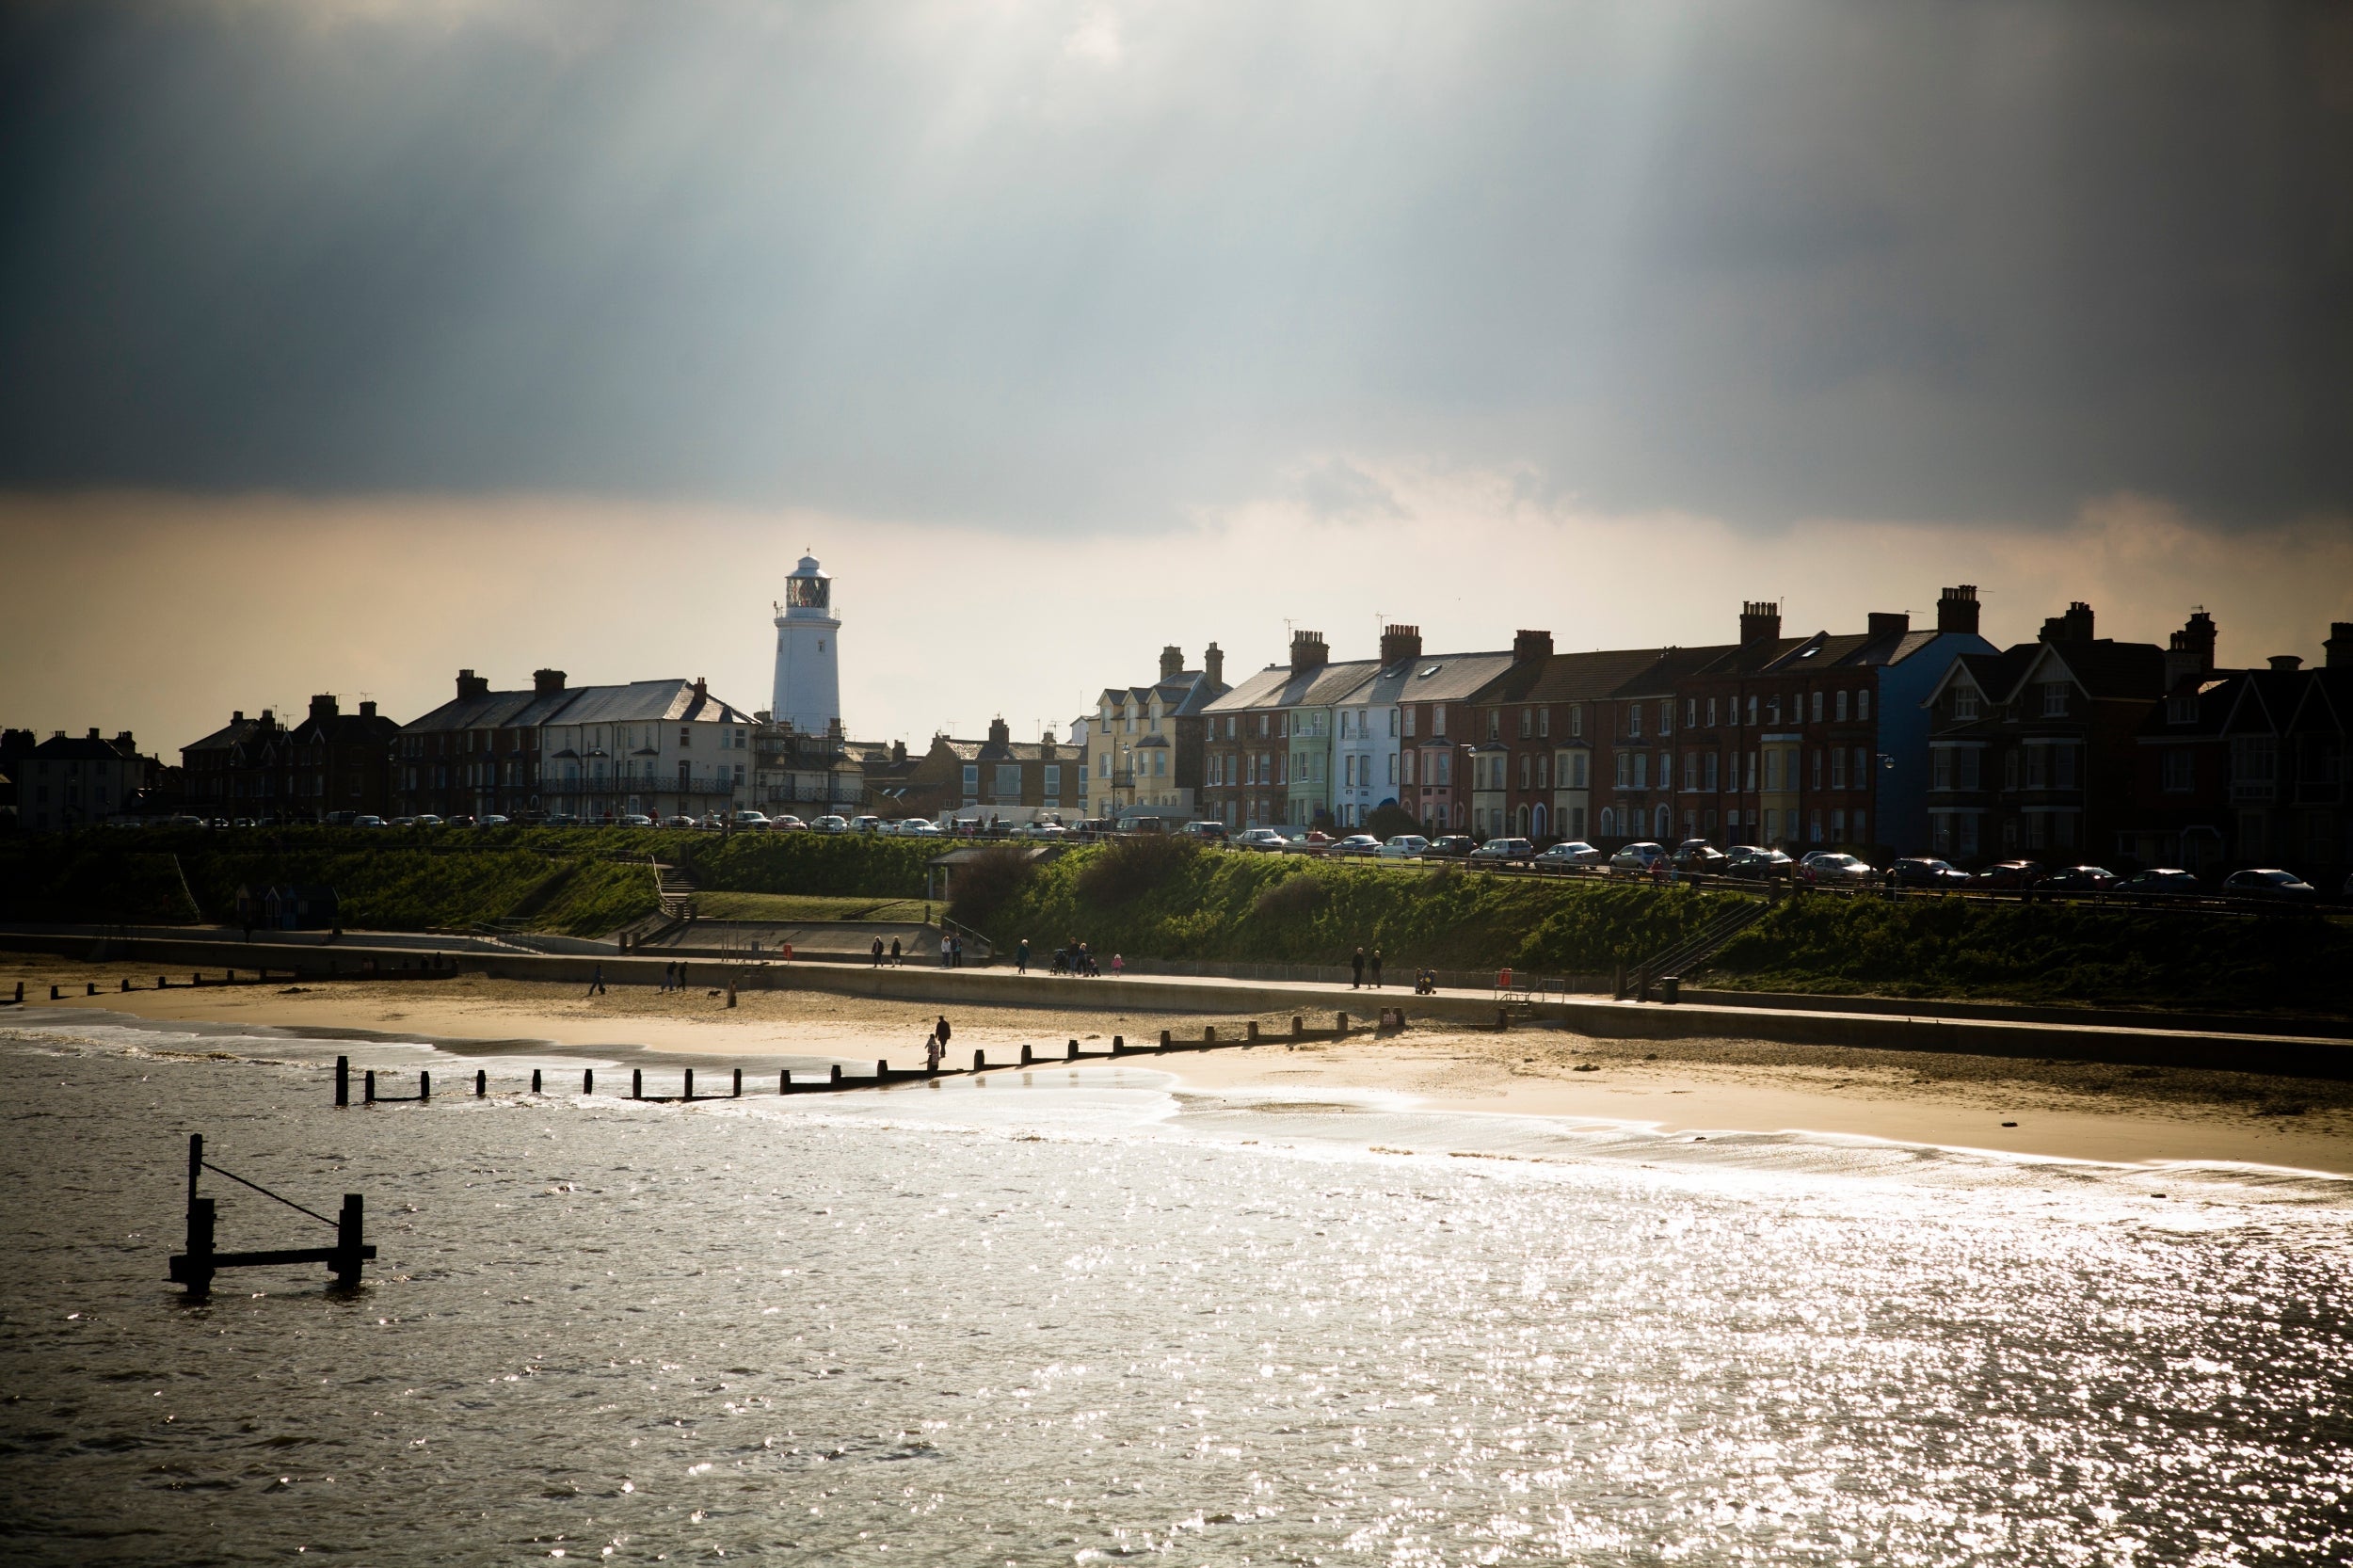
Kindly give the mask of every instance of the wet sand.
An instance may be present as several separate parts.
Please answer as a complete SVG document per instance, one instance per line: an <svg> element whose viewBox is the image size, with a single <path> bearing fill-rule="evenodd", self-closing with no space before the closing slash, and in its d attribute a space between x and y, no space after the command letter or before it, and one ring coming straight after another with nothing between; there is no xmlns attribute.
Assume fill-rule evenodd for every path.
<svg viewBox="0 0 2353 1568"><path fill-rule="evenodd" d="M2230 1161L2353 1175L2353 1084L2244 1074L1720 1040L1613 1042L1545 1027L1498 1034L1418 1027L1401 1036L1170 1055L1136 1063L1171 1073L1185 1087L1211 1093L1371 1092L1441 1109L1626 1122L1700 1136L1714 1131L1806 1131L2105 1161ZM96 980L102 995L58 1002L163 1020L374 1032L582 1051L631 1048L710 1057L812 1056L915 1067L938 1008L811 992L742 992L734 1008L706 986L677 994L628 985L591 999L573 986L464 976L447 980L117 991L120 975L152 986L152 969L0 954L0 988L24 979L28 996L45 998L49 982ZM1239 1037L1247 1016L1122 1015L1110 986L1073 989L1102 1009L952 1008L952 1064L968 1064L974 1048L1001 1062L1025 1044L1059 1051L1070 1038L1099 1051L1115 1033L1147 1044L1163 1029L1196 1038L1205 1023ZM1289 1015L1257 1019L1270 1035L1289 1031Z"/></svg>

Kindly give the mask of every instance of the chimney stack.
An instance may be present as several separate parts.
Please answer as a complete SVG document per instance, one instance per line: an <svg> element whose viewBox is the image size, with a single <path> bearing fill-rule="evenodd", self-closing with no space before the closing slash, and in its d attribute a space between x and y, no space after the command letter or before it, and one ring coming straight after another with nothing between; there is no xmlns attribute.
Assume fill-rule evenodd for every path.
<svg viewBox="0 0 2353 1568"><path fill-rule="evenodd" d="M102 739L100 728L92 726L88 729L87 739L92 742L98 742Z"/></svg>
<svg viewBox="0 0 2353 1568"><path fill-rule="evenodd" d="M476 699L487 696L488 689L488 680L478 677L472 668L464 668L458 672L456 680L456 696L459 700Z"/></svg>
<svg viewBox="0 0 2353 1568"><path fill-rule="evenodd" d="M1743 647L1761 640L1777 640L1781 633L1781 620L1778 603L1773 601L1746 601L1743 605L1740 620L1739 641Z"/></svg>
<svg viewBox="0 0 2353 1568"><path fill-rule="evenodd" d="M331 694L313 695L310 704L309 716L313 721L335 718L339 713L338 699Z"/></svg>
<svg viewBox="0 0 2353 1568"><path fill-rule="evenodd" d="M1909 613L1893 613L1872 612L1867 615L1867 633L1870 637L1901 636L1909 632Z"/></svg>
<svg viewBox="0 0 2353 1568"><path fill-rule="evenodd" d="M535 671L533 676L535 695L542 696L550 696L562 692L566 687L567 672L555 669L543 668Z"/></svg>
<svg viewBox="0 0 2353 1568"><path fill-rule="evenodd" d="M360 716L363 718L375 718L377 713L377 706L375 700L363 700L360 705Z"/></svg>
<svg viewBox="0 0 2353 1568"><path fill-rule="evenodd" d="M991 721L988 730L988 741L991 745L1005 746L1010 744L1010 733L1008 724L1000 716Z"/></svg>
<svg viewBox="0 0 2353 1568"><path fill-rule="evenodd" d="M1522 630L1516 631L1513 651L1513 664L1522 664L1549 658L1553 650L1553 639L1548 630Z"/></svg>
<svg viewBox="0 0 2353 1568"><path fill-rule="evenodd" d="M232 723L242 723L246 719L243 711L239 710L237 711L232 711Z"/></svg>
<svg viewBox="0 0 2353 1568"><path fill-rule="evenodd" d="M1419 659L1423 644L1417 626L1393 624L1385 627L1380 641L1380 661L1383 667L1386 668Z"/></svg>
<svg viewBox="0 0 2353 1568"><path fill-rule="evenodd" d="M2353 622L2333 622L2330 636L2324 645L2327 667L2341 667L2353 666Z"/></svg>
<svg viewBox="0 0 2353 1568"><path fill-rule="evenodd" d="M1224 688L1223 670L1224 654L1216 642L1211 642L1205 649L1203 663L1204 672L1208 684L1213 687Z"/></svg>
<svg viewBox="0 0 2353 1568"><path fill-rule="evenodd" d="M697 704L707 700L708 696L707 681L705 678L697 677L693 683L693 689Z"/></svg>
<svg viewBox="0 0 2353 1568"><path fill-rule="evenodd" d="M1322 632L1303 631L1294 632L1290 648L1290 664L1294 674L1303 674L1324 667L1329 662L1328 647Z"/></svg>
<svg viewBox="0 0 2353 1568"><path fill-rule="evenodd" d="M2201 680L2213 673L2217 635L2213 617L2201 607L2193 610L2183 629L2171 634L2165 659L2165 686L2169 693L2188 681Z"/></svg>
<svg viewBox="0 0 2353 1568"><path fill-rule="evenodd" d="M1180 648L1175 645L1168 645L1162 649L1160 662L1160 680L1163 681L1173 680L1181 674L1184 666L1184 660Z"/></svg>
<svg viewBox="0 0 2353 1568"><path fill-rule="evenodd" d="M2071 601L2069 608L2062 616L2046 617L2038 639L2043 643L2081 643L2094 641L2094 612L2086 601Z"/></svg>
<svg viewBox="0 0 2353 1568"><path fill-rule="evenodd" d="M2302 660L2300 656L2289 654L2280 654L2269 657L2267 662L2270 669L2278 673L2294 673L2300 669Z"/></svg>
<svg viewBox="0 0 2353 1568"><path fill-rule="evenodd" d="M1945 587L1938 602L1937 629L1940 633L1977 634L1979 631L1979 606L1977 586L1972 584Z"/></svg>

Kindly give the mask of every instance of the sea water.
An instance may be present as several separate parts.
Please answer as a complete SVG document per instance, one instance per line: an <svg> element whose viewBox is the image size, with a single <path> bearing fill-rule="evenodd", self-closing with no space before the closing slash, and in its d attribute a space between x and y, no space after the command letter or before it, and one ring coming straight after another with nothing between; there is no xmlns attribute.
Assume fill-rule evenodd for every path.
<svg viewBox="0 0 2353 1568"><path fill-rule="evenodd" d="M523 1094L528 1060L496 1062L497 1093L471 1097L472 1062L439 1046L165 1026L60 1010L17 1015L0 1033L0 1528L8 1563L782 1561L1045 1564L1144 1558L1188 1563L2255 1563L2346 1560L2353 1185L2288 1172L2105 1167L1793 1136L1694 1140L1599 1124L1433 1114L1376 1096L1186 1096L1148 1066L1096 1064L844 1095L661 1106L577 1095L580 1059L546 1053L550 1096ZM349 1295L309 1268L224 1273L209 1304L188 1304L163 1276L181 1236L185 1135L200 1130L216 1162L324 1213L361 1192L380 1256ZM223 1248L324 1244L316 1221L212 1176ZM378 1065L437 1070L433 1102L332 1109L327 1065L339 1049Z"/></svg>

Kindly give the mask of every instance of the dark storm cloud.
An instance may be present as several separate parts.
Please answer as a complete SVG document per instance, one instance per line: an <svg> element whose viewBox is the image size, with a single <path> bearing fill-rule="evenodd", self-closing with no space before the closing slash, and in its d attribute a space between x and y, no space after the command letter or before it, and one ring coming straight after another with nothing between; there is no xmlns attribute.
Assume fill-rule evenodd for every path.
<svg viewBox="0 0 2353 1568"><path fill-rule="evenodd" d="M1141 523L1287 488L1326 507L1362 504L1347 453L1506 468L1596 508L1682 508L1757 525L1817 514L1952 520L2064 518L2089 497L2132 488L2228 521L2353 507L2353 33L2343 6L2062 4L847 7L504 0L14 6L0 26L0 485L591 490L1079 528Z"/></svg>

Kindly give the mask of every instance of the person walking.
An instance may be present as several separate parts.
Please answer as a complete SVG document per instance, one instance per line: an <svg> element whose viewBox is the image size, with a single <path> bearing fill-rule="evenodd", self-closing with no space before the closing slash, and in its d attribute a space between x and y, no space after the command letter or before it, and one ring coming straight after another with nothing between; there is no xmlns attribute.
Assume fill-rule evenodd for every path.
<svg viewBox="0 0 2353 1568"><path fill-rule="evenodd" d="M1030 953L1030 942L1025 936L1018 941L1016 951L1016 974L1026 974L1026 968Z"/></svg>
<svg viewBox="0 0 2353 1568"><path fill-rule="evenodd" d="M1120 953L1115 952L1112 963L1112 977L1119 980L1124 974L1124 956Z"/></svg>
<svg viewBox="0 0 2353 1568"><path fill-rule="evenodd" d="M938 941L938 954L940 967L944 968L952 966L952 938L943 931Z"/></svg>
<svg viewBox="0 0 2353 1568"><path fill-rule="evenodd" d="M592 976L586 994L591 997L605 993L606 987L601 976L601 965L599 961L593 968Z"/></svg>
<svg viewBox="0 0 2353 1568"><path fill-rule="evenodd" d="M878 935L872 940L871 951L871 967L880 968L884 955L884 945L882 937Z"/></svg>
<svg viewBox="0 0 2353 1568"><path fill-rule="evenodd" d="M891 940L889 951L889 962L892 967L898 967L902 962L903 956L901 939L895 936Z"/></svg>
<svg viewBox="0 0 2353 1568"><path fill-rule="evenodd" d="M1381 988L1383 984L1382 973L1383 960L1381 950L1376 947L1371 952L1369 959L1370 981L1373 988Z"/></svg>
<svg viewBox="0 0 2353 1568"><path fill-rule="evenodd" d="M948 1019L942 1015L937 1017L935 1027L934 1036L941 1056L945 1057L952 1032Z"/></svg>
<svg viewBox="0 0 2353 1568"><path fill-rule="evenodd" d="M1355 949L1351 962L1353 974L1352 988L1361 988L1363 984L1367 960L1364 949L1361 946Z"/></svg>

